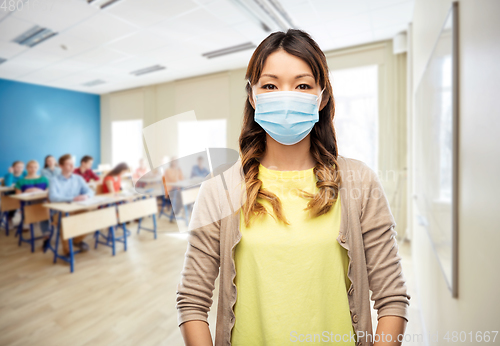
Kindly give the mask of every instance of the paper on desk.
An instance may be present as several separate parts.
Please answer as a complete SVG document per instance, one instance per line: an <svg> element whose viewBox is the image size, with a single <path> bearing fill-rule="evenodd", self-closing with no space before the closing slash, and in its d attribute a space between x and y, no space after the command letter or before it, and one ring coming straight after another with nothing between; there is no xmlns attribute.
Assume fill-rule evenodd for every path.
<svg viewBox="0 0 500 346"><path fill-rule="evenodd" d="M88 206L89 205L100 204L104 204L104 202L109 201L111 202L115 200L111 197L107 196L95 196L93 197L92 197L82 201L76 201L75 203L79 204L80 205L84 205Z"/></svg>
<svg viewBox="0 0 500 346"><path fill-rule="evenodd" d="M25 192L18 195L19 196L27 196L38 195L42 195L47 194L47 191L34 191L32 192Z"/></svg>

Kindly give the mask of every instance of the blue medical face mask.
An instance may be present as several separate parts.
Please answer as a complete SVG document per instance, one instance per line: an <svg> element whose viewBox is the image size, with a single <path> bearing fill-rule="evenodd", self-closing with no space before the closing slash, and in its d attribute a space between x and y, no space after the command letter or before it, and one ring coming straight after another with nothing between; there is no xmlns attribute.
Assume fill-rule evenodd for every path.
<svg viewBox="0 0 500 346"><path fill-rule="evenodd" d="M255 114L254 119L270 136L278 142L284 145L292 145L297 143L304 139L311 131L315 123L319 121L319 107L321 103L321 98L324 88L319 95L316 95L294 91L275 91L256 95L254 91L253 96L255 107Z"/></svg>

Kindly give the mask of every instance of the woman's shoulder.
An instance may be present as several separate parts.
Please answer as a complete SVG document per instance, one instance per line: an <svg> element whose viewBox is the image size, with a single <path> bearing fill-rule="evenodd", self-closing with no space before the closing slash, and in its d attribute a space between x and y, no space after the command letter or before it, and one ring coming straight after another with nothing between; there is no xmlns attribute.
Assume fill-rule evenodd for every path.
<svg viewBox="0 0 500 346"><path fill-rule="evenodd" d="M338 154L337 162L340 170L344 175L346 179L347 178L352 182L356 184L363 183L368 183L372 181L377 178L376 172L367 164L361 160L343 156Z"/></svg>

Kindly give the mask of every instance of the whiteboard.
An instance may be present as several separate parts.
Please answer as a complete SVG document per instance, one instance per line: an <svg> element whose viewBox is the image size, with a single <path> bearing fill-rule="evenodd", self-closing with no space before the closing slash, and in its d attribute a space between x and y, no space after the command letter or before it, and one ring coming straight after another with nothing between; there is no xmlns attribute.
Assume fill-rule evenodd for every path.
<svg viewBox="0 0 500 346"><path fill-rule="evenodd" d="M415 95L415 160L414 164L416 215L418 223L426 229L431 241L442 271L453 297L457 297L458 235L457 190L458 182L458 59L457 3L453 3L422 76Z"/></svg>

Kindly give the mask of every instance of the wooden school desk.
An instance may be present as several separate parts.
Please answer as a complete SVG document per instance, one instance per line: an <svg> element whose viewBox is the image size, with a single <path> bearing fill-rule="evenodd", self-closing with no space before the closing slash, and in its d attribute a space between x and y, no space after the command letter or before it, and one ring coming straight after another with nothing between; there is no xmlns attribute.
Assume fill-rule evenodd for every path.
<svg viewBox="0 0 500 346"><path fill-rule="evenodd" d="M20 202L9 197L6 193L8 192L12 192L16 189L13 187L0 186L0 227L4 227L6 231L6 235L9 236L9 227L8 212L16 210L20 208Z"/></svg>
<svg viewBox="0 0 500 346"><path fill-rule="evenodd" d="M110 219L109 212L100 212L101 210L112 208L116 219L116 204L125 203L140 199L146 198L147 196L129 192L118 192L98 195L81 202L66 202L46 203L42 206L49 209L51 222L54 215L58 218L57 227L51 226L51 241L55 232L56 236L54 247L50 242L48 248L54 253L54 258L53 263L56 263L58 258L70 263L70 271L74 272L74 254L81 252L73 250L72 238L81 235L96 232L96 248L100 233L99 229L108 228L110 233L106 240L105 245L112 247L114 256L115 252L115 238L114 234L115 228L118 224L118 219L111 225L109 225ZM70 253L68 256L58 254L59 241L68 240ZM127 230L124 228L123 242L126 243L126 234ZM70 213L80 212L79 214L70 216ZM109 208L98 209L96 208L105 206ZM72 218L67 220L63 222L65 218ZM85 226L91 227L89 230ZM62 227L63 223L67 226ZM122 239L121 236L118 240Z"/></svg>
<svg viewBox="0 0 500 346"><path fill-rule="evenodd" d="M169 221L172 221L174 217L174 210L176 203L177 198L181 198L183 205L184 214L182 219L186 222L186 226L189 224L188 205L192 204L195 200L199 190L201 183L207 179L199 177L194 178L181 180L176 182L164 182L166 192L168 186L176 189L171 190L169 194L170 199L172 208L169 217Z"/></svg>
<svg viewBox="0 0 500 346"><path fill-rule="evenodd" d="M30 243L31 247L31 252L34 252L35 241L44 238L42 237L34 237L34 228L33 224L37 222L48 220L49 215L44 209L41 204L43 202L48 198L48 191L44 191L42 192L33 192L9 195L11 199L20 200L21 220L18 226L16 234L19 236L19 247L24 242ZM23 229L25 223L30 225L30 238L26 240L23 236Z"/></svg>

